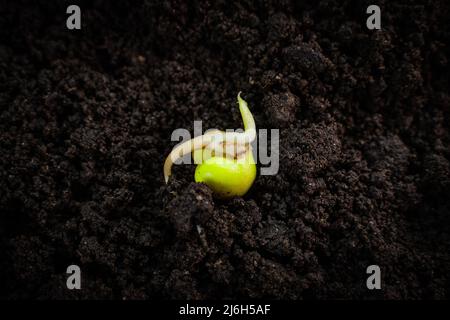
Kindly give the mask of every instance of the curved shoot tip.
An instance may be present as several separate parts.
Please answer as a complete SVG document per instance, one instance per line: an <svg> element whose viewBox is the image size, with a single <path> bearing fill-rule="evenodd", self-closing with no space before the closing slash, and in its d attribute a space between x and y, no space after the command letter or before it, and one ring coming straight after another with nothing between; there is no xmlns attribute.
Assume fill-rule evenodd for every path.
<svg viewBox="0 0 450 320"><path fill-rule="evenodd" d="M248 107L248 106L247 102L243 99L241 97L241 92L239 92L237 97L240 111L241 115L244 125L245 131L251 131L256 131L256 127L255 122L253 116ZM252 136L253 136L253 132L252 132Z"/></svg>
<svg viewBox="0 0 450 320"><path fill-rule="evenodd" d="M238 103L239 105L243 104L247 104L246 102L241 96L242 91L239 91L238 95L237 96Z"/></svg>

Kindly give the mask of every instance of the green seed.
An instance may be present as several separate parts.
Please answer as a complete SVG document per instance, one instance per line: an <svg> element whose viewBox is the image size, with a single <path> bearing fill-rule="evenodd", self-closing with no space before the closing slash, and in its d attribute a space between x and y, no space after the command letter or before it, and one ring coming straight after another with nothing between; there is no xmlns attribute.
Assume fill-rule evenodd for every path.
<svg viewBox="0 0 450 320"><path fill-rule="evenodd" d="M221 157L211 157L198 166L195 171L195 182L204 183L209 186L218 197L225 198L244 195L249 189L255 180L256 174L256 167L251 152L247 156L248 158L238 160Z"/></svg>

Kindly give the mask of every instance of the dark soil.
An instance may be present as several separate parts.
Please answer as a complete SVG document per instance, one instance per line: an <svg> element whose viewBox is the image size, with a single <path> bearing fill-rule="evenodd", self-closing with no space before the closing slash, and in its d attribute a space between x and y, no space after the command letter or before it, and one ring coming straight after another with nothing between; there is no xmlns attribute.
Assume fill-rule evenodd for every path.
<svg viewBox="0 0 450 320"><path fill-rule="evenodd" d="M78 1L82 11L82 31L68 31L65 26L67 1L2 1L0 8L0 248L0 298L79 299L94 298L133 299L177 298L274 298L441 299L450 297L450 188L449 3L445 1L378 1L382 14L382 32L366 29L366 7L374 1L294 1L194 1ZM235 102L237 91L242 91L256 118L258 128L280 128L280 170L277 176L259 176L247 196L226 201L214 199L208 187L193 183L193 166L176 166L169 186L164 185L162 163L175 143L169 140L175 128L193 129L193 120L203 120L203 128L237 128L243 126ZM382 291L366 289L366 268L373 263L382 267ZM82 290L66 290L66 268L75 263L82 269Z"/></svg>

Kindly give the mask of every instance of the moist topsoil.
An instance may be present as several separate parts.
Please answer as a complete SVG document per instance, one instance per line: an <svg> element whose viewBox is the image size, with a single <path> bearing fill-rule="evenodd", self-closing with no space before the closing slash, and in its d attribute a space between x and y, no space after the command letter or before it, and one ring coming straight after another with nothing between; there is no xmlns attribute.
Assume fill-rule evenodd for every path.
<svg viewBox="0 0 450 320"><path fill-rule="evenodd" d="M366 29L366 9L372 1L132 1L80 1L82 30L67 30L66 1L1 1L0 20L0 298L67 299L186 299L264 298L287 299L438 299L449 298L450 245L449 24L449 3L445 1L380 1L382 31ZM203 129L243 127L235 99L240 90L249 104L259 128L280 129L279 174L258 177L247 195L227 200L217 200L207 186L194 183L194 166L175 166L168 186L164 183L162 165L173 146L170 133L178 127L192 131L194 120L203 120ZM66 289L66 268L73 263L81 267L82 290ZM377 264L381 270L382 290L368 290L366 268Z"/></svg>

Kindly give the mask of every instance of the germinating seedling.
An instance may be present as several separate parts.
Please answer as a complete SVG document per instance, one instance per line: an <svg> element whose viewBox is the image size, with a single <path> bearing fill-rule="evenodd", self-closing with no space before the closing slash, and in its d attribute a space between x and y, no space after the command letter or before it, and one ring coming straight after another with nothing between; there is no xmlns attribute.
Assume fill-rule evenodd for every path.
<svg viewBox="0 0 450 320"><path fill-rule="evenodd" d="M218 130L210 131L201 136L196 137L181 144L175 147L167 158L164 165L164 175L166 184L170 176L173 163L178 159L189 153L193 153L194 160L198 161L201 160L195 171L195 181L201 183L208 185L218 197L225 198L244 195L249 189L255 180L256 174L256 167L252 152L251 143L256 139L256 128L254 119L249 109L246 101L241 98L239 93L237 97L240 112L243 120L245 132L226 132Z"/></svg>

